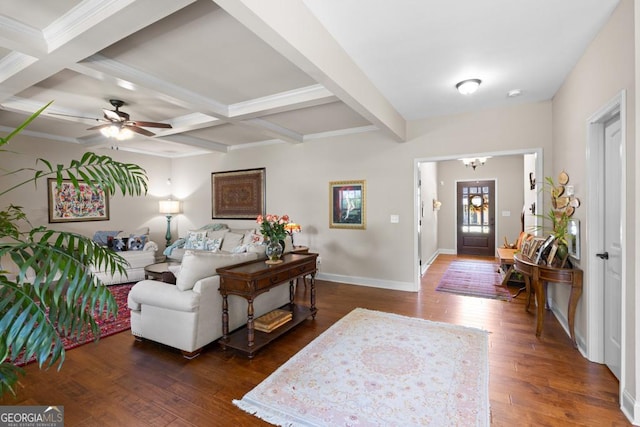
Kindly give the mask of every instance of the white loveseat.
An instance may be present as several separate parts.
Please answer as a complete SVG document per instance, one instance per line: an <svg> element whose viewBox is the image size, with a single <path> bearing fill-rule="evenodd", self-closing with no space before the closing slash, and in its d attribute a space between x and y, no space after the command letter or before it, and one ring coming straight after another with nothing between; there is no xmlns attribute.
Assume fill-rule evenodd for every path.
<svg viewBox="0 0 640 427"><path fill-rule="evenodd" d="M158 245L149 239L148 235L149 231L148 226L131 232L121 231L99 231L94 234L93 240L97 243L106 246L114 247L114 238L117 243L126 242L127 246L123 248L120 244L116 253L121 256L127 261L126 274L117 273L113 274L102 269L92 267L94 274L106 285L137 282L145 278L144 266L145 267L156 262L156 253L158 249Z"/></svg>
<svg viewBox="0 0 640 427"><path fill-rule="evenodd" d="M254 253L229 254L188 250L184 254L180 268L176 273L176 285L153 280L143 280L134 285L128 296L128 306L131 312L131 332L138 339L148 339L181 350L184 357L192 358L198 355L203 347L222 336L222 297L219 291L220 279L216 272L217 268L256 260L259 256ZM259 296L254 302L254 316L256 317L289 303L289 284L285 283ZM229 326L231 331L245 324L247 320L247 300L237 296L229 296Z"/></svg>

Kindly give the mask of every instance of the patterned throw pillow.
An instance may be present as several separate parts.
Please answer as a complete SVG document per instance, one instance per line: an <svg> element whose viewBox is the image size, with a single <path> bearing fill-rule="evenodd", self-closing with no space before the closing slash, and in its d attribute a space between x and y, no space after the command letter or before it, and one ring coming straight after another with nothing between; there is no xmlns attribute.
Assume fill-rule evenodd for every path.
<svg viewBox="0 0 640 427"><path fill-rule="evenodd" d="M214 252L219 251L222 244L223 239L221 238L214 238L216 239L207 238L205 242L205 246L204 249L208 251L212 251Z"/></svg>
<svg viewBox="0 0 640 427"><path fill-rule="evenodd" d="M145 245L146 241L146 235L132 235L131 234L127 243L127 250L134 251L142 251Z"/></svg>
<svg viewBox="0 0 640 427"><path fill-rule="evenodd" d="M205 249L206 237L207 231L200 231L194 230L196 231L189 231L187 237L185 245L185 249L190 249L203 250Z"/></svg>
<svg viewBox="0 0 640 427"><path fill-rule="evenodd" d="M123 251L127 251L129 238L127 237L117 237L109 236L107 242L108 247L112 249L113 251L118 252Z"/></svg>

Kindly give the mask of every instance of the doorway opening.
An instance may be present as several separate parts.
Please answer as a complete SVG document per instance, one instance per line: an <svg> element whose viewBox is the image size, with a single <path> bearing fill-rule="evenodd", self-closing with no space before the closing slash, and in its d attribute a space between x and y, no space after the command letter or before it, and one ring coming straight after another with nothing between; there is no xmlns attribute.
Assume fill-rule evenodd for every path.
<svg viewBox="0 0 640 427"><path fill-rule="evenodd" d="M491 161L510 156L517 156L523 159L529 171L522 176L522 180L507 179L498 181L491 171L492 166L489 162L475 171L472 176L463 180L492 180L503 183L505 188L511 184L519 186L513 191L523 191L524 187L530 188L533 182L541 183L543 174L543 148L531 148L494 152L474 153L414 159L414 282L412 290L419 291L421 277L438 254L456 254L457 233L455 208L455 185L450 191L449 178L440 178L438 169L442 164L459 162L459 158L474 157L491 157ZM500 198L496 196L496 214L495 227L499 231L499 224L505 224L509 221L515 221L517 225L517 232L513 232L513 236L502 236L498 232L493 240L495 245L504 237L515 241L521 229L521 216L524 209L531 219L531 225L537 225L538 220L535 216L535 206L542 206L542 194L534 186L531 190L531 200L525 198L525 203L504 212L500 207ZM466 175L461 175L457 178L451 178L451 181L461 181ZM445 220L450 222L450 226L443 224ZM439 236L442 232L447 236L441 236L439 243ZM451 244L441 242L443 238ZM438 232L438 229L444 227L444 231ZM490 256L495 256L495 246L493 252ZM526 159L531 159L530 166Z"/></svg>

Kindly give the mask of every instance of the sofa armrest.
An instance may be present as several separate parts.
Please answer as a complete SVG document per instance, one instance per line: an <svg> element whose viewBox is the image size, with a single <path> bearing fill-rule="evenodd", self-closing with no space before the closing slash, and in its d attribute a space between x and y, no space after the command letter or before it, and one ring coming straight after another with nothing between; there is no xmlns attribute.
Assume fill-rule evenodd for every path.
<svg viewBox="0 0 640 427"><path fill-rule="evenodd" d="M216 275L197 280L192 290L197 293L202 294L208 292L214 292L219 293L220 276Z"/></svg>
<svg viewBox="0 0 640 427"><path fill-rule="evenodd" d="M153 241L147 241L144 246L143 249L143 251L151 251L155 252L159 249L157 243Z"/></svg>

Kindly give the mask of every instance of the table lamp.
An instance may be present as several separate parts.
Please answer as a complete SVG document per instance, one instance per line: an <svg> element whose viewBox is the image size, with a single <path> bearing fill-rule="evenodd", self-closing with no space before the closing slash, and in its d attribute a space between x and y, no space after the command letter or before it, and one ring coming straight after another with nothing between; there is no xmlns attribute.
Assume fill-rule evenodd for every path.
<svg viewBox="0 0 640 427"><path fill-rule="evenodd" d="M301 227L299 224L295 223L286 223L284 229L290 234L292 242L292 246L296 247L293 241L293 234L301 231Z"/></svg>
<svg viewBox="0 0 640 427"><path fill-rule="evenodd" d="M170 200L163 200L159 201L159 212L162 214L166 214L167 222L167 228L165 237L166 241L166 246L169 246L171 243L171 239L170 222L173 214L180 213L180 203L179 201L168 199Z"/></svg>

